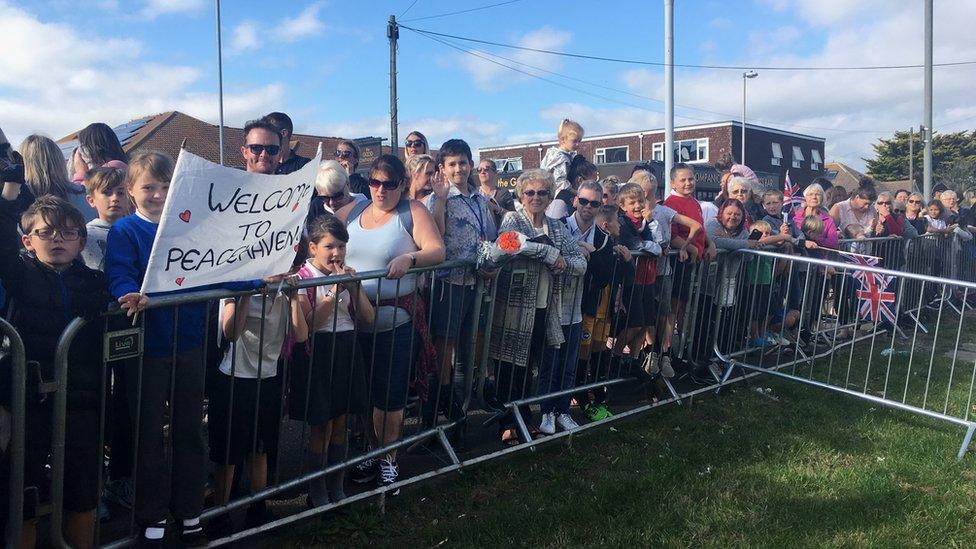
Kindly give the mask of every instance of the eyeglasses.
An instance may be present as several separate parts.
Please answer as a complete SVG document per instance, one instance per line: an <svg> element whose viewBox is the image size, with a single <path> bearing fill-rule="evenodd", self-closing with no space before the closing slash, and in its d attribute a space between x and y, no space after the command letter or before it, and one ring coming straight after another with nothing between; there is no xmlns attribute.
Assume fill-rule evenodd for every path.
<svg viewBox="0 0 976 549"><path fill-rule="evenodd" d="M532 190L527 190L522 193L525 196L531 198L535 197L537 195L540 197L545 197L549 196L550 192L548 189L543 189L538 191Z"/></svg>
<svg viewBox="0 0 976 549"><path fill-rule="evenodd" d="M256 156L259 156L263 151L267 151L268 155L272 156L276 156L280 151L281 147L277 145L246 144L246 146L251 153Z"/></svg>
<svg viewBox="0 0 976 549"><path fill-rule="evenodd" d="M405 142L405 146L409 148L418 148L424 146L424 142L421 140L406 140Z"/></svg>
<svg viewBox="0 0 976 549"><path fill-rule="evenodd" d="M333 153L335 158L343 159L354 158L354 152L347 150L337 150Z"/></svg>
<svg viewBox="0 0 976 549"><path fill-rule="evenodd" d="M494 169L487 167L481 167L477 168L477 173L489 173L495 171Z"/></svg>
<svg viewBox="0 0 976 549"><path fill-rule="evenodd" d="M373 188L377 188L382 187L384 190L391 191L398 189L401 184L397 181L381 181L376 179L370 178L368 181L368 185Z"/></svg>
<svg viewBox="0 0 976 549"><path fill-rule="evenodd" d="M906 210L902 209L895 209L894 208L893 213L900 214L904 214Z"/></svg>
<svg viewBox="0 0 976 549"><path fill-rule="evenodd" d="M597 207L602 204L602 200L590 200L579 197L576 197L580 207Z"/></svg>
<svg viewBox="0 0 976 549"><path fill-rule="evenodd" d="M882 206L890 206L892 203L889 201L879 201L875 203L877 204L875 205Z"/></svg>
<svg viewBox="0 0 976 549"><path fill-rule="evenodd" d="M80 229L40 229L29 233L45 241L50 241L55 239L58 234L65 241L75 241L79 239L81 235Z"/></svg>
<svg viewBox="0 0 976 549"><path fill-rule="evenodd" d="M916 204L920 204L923 202L919 200L908 200L909 203Z"/></svg>

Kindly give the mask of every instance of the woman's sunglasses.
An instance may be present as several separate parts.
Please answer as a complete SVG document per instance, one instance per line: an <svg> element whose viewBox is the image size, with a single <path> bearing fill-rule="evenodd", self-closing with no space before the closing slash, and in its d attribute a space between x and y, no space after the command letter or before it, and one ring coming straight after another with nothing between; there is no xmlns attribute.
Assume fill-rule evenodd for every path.
<svg viewBox="0 0 976 549"><path fill-rule="evenodd" d="M537 194L541 197L545 197L549 196L550 192L548 189L543 189L538 191L532 190L527 190L522 193L525 196L531 198L535 197Z"/></svg>
<svg viewBox="0 0 976 549"><path fill-rule="evenodd" d="M400 183L397 181L381 181L376 179L370 178L368 181L368 185L372 188L377 188L382 187L384 190L391 191L398 189L400 187Z"/></svg>
<svg viewBox="0 0 976 549"><path fill-rule="evenodd" d="M405 142L405 146L409 148L416 148L423 147L425 143L421 140L406 140Z"/></svg>

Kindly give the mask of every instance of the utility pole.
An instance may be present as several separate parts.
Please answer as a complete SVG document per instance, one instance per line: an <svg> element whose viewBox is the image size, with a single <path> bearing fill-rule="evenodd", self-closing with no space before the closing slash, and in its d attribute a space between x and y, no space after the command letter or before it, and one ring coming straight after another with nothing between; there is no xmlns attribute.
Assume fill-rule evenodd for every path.
<svg viewBox="0 0 976 549"><path fill-rule="evenodd" d="M738 163L745 164L746 138L746 84L748 79L752 79L757 77L758 73L753 70L742 73L743 80L742 101L742 117L741 140L740 158Z"/></svg>
<svg viewBox="0 0 976 549"><path fill-rule="evenodd" d="M924 147L923 166L923 190L926 201L932 198L932 181L933 163L932 154L933 126L932 114L933 102L933 0L925 0L924 17L924 39L925 43L924 62L924 124L923 143Z"/></svg>
<svg viewBox="0 0 976 549"><path fill-rule="evenodd" d="M224 166L224 114L222 76L222 61L221 28L220 0L216 0L216 25L217 59L218 85L218 103L219 113L218 136L219 147L218 151L219 163Z"/></svg>
<svg viewBox="0 0 976 549"><path fill-rule="evenodd" d="M663 176L665 182L664 187L664 198L670 195L670 174L674 161L673 155L674 143L674 85L673 62L674 47L673 34L674 0L664 0L664 39L665 61L665 77L666 91L664 103L665 109L665 137L664 156L665 168Z"/></svg>
<svg viewBox="0 0 976 549"><path fill-rule="evenodd" d="M909 132L909 178L912 189L916 190L915 186L914 173L914 128L912 125Z"/></svg>
<svg viewBox="0 0 976 549"><path fill-rule="evenodd" d="M390 47L390 115L391 154L398 157L398 123L397 100L397 72L396 68L397 42L399 35L399 30L394 15L390 15L387 31L387 35L389 39Z"/></svg>

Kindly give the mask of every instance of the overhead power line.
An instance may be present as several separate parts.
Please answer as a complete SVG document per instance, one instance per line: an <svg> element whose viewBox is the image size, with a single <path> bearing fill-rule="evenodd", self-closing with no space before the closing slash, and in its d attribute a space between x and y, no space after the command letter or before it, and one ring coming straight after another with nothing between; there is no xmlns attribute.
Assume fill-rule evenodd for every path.
<svg viewBox="0 0 976 549"><path fill-rule="evenodd" d="M521 1L522 0L510 0L501 2L463 10L434 15L409 19L405 22L410 22L440 18L468 13L511 4Z"/></svg>
<svg viewBox="0 0 976 549"><path fill-rule="evenodd" d="M590 92L576 87L570 86L506 64L495 60L500 59L530 69L558 77L622 94L659 103L664 101L655 98L566 75L495 54L466 49L462 46L422 33L417 33L428 39L469 55L539 80L594 97L619 104L661 114L662 111L648 108ZM795 128L842 133L890 134L894 130L841 129L835 128L812 126L758 119L754 122L776 126L787 126ZM675 104L680 108L717 115L727 119L737 119L737 115L719 112L686 105ZM711 123L715 120L698 118L679 114L679 118L700 122Z"/></svg>
<svg viewBox="0 0 976 549"><path fill-rule="evenodd" d="M527 47L447 34L400 25L403 28L417 32L422 34L505 48L573 58L627 64L661 67L665 67L666 63L660 62L615 58L573 53ZM804 66L764 66L742 65L714 65L680 64L675 63L674 67L685 68L719 70L803 71L843 71L904 69L923 68L922 64L882 65L842 66L822 66L818 67ZM976 61L956 61L958 62L936 63L933 67L946 67L976 65Z"/></svg>
<svg viewBox="0 0 976 549"><path fill-rule="evenodd" d="M412 9L419 1L420 0L413 0L413 1L403 12L402 11L398 17L402 17Z"/></svg>

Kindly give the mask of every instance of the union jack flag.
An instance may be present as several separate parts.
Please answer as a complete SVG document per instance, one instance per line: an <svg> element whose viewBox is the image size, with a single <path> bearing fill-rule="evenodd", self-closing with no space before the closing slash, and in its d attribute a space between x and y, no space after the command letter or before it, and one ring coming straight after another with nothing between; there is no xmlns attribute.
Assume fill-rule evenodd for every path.
<svg viewBox="0 0 976 549"><path fill-rule="evenodd" d="M878 322L883 318L893 324L897 321L889 304L895 303L896 297L894 292L888 289L895 277L862 270L853 270L851 275L857 286L855 294L859 301L859 319ZM838 252L846 262L861 266L878 267L878 258L864 255L845 252Z"/></svg>
<svg viewBox="0 0 976 549"><path fill-rule="evenodd" d="M789 171L787 171L784 184L784 210L789 211L795 206L802 206L804 203L804 199L800 191L800 186L792 183L789 176Z"/></svg>

